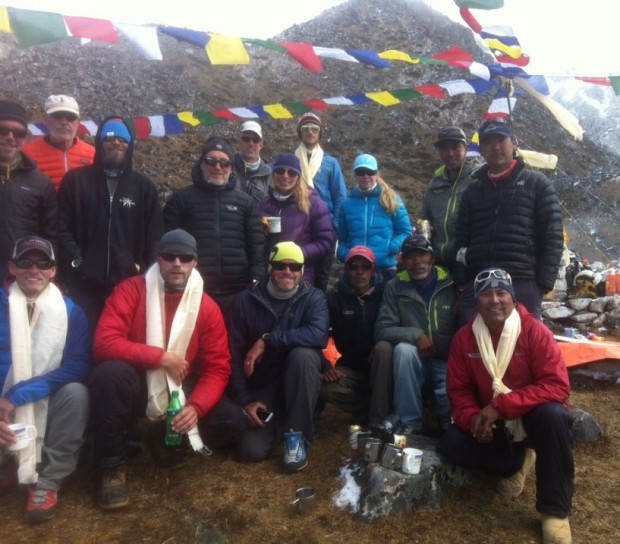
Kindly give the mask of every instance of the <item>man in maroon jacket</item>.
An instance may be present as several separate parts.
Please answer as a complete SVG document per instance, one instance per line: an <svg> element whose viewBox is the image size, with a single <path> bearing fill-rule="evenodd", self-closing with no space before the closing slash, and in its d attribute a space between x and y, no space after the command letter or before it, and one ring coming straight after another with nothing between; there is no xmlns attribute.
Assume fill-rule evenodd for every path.
<svg viewBox="0 0 620 544"><path fill-rule="evenodd" d="M574 471L571 434L572 418L565 407L570 391L567 370L559 348L550 331L521 305L516 303L510 275L501 268L482 270L475 278L474 287L478 315L457 332L450 350L447 374L447 390L452 407L454 423L442 437L438 449L450 462L468 467L489 469L502 476L496 490L504 496L515 497L522 492L527 474L536 465L536 508L542 515L543 544L571 544L571 534L568 518L572 502Z"/></svg>
<svg viewBox="0 0 620 544"><path fill-rule="evenodd" d="M169 466L175 463L174 454L164 446L165 422L164 418L170 391L179 389L184 409L174 418L172 430L187 436L194 451L208 452L200 436L212 447L222 447L233 441L248 425L242 411L226 408L232 402L223 396L231 372L227 333L221 313L216 303L203 292L202 278L195 269L197 262L196 240L184 230L176 229L165 234L160 241L158 262L142 276L135 276L120 283L108 299L96 329L94 348L96 363L91 384L92 422L95 438L95 453L102 475L98 504L105 509L121 508L129 503L126 479L127 431L136 418L144 415L159 422L147 429L147 442L160 465Z"/></svg>

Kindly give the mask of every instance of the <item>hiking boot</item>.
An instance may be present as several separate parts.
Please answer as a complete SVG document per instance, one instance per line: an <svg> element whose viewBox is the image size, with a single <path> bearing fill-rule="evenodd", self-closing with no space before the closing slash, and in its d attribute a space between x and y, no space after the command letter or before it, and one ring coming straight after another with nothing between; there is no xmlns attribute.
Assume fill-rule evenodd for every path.
<svg viewBox="0 0 620 544"><path fill-rule="evenodd" d="M26 510L26 522L31 524L44 522L55 516L57 508L57 490L39 489L34 485L28 486L28 496Z"/></svg>
<svg viewBox="0 0 620 544"><path fill-rule="evenodd" d="M116 467L103 470L102 475L101 486L99 491L98 502L100 507L106 510L118 509L126 506L129 502L128 492L126 480L126 466L123 464Z"/></svg>
<svg viewBox="0 0 620 544"><path fill-rule="evenodd" d="M536 454L534 450L528 447L525 451L525 456L523 464L520 470L510 477L500 479L497 484L496 491L504 496L511 497L517 497L522 493L527 475L530 473L535 464L536 458Z"/></svg>
<svg viewBox="0 0 620 544"><path fill-rule="evenodd" d="M193 449L184 446L172 447L165 445L166 425L166 421L162 420L155 423L148 428L144 434L146 443L155 463L162 468L179 468L185 465L189 460ZM183 435L183 445L188 443L187 435Z"/></svg>
<svg viewBox="0 0 620 544"><path fill-rule="evenodd" d="M308 462L305 441L302 432L295 432L291 430L291 432L284 433L284 468L286 472L291 473L301 471L307 466Z"/></svg>
<svg viewBox="0 0 620 544"><path fill-rule="evenodd" d="M15 456L6 454L0 463L0 496L8 494L16 487L18 482L17 473L17 461Z"/></svg>
<svg viewBox="0 0 620 544"><path fill-rule="evenodd" d="M543 514L542 519L543 544L571 544L572 540L570 526L568 518L559 518L552 516Z"/></svg>
<svg viewBox="0 0 620 544"><path fill-rule="evenodd" d="M449 416L438 416L437 419L437 425L439 434L441 435L447 431L450 426L451 426L453 421L451 416L447 415Z"/></svg>

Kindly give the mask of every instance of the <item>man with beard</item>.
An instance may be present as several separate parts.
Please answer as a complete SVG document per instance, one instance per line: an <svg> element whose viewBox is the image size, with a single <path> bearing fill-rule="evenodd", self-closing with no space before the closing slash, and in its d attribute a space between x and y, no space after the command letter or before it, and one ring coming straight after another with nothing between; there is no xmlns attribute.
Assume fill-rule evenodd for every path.
<svg viewBox="0 0 620 544"><path fill-rule="evenodd" d="M40 171L49 176L57 191L64 173L73 168L92 164L95 152L95 148L78 137L79 120L80 114L78 103L73 97L64 95L50 95L45 102L45 114L44 118L49 133L24 145L24 151L37 162L37 167Z"/></svg>
<svg viewBox="0 0 620 544"><path fill-rule="evenodd" d="M150 179L132 168L134 140L126 123L120 117L109 117L100 124L95 140L96 151L93 165L73 169L64 176L58 193L59 205L59 242L62 278L65 282L73 299L85 310L93 330L107 297L120 281L143 272L157 258L157 243L163 232L163 222L156 188Z"/></svg>
<svg viewBox="0 0 620 544"><path fill-rule="evenodd" d="M456 331L455 296L452 278L447 270L435 265L433 248L426 238L420 235L412 235L403 242L401 250L402 259L405 269L386 285L379 314L375 326L375 341L386 340L394 345L393 365L394 379L394 409L402 423L401 433L409 435L423 432L423 410L425 398L433 398L433 411L438 419L439 431L445 430L450 424L450 406L446 392L446 363L452 337Z"/></svg>

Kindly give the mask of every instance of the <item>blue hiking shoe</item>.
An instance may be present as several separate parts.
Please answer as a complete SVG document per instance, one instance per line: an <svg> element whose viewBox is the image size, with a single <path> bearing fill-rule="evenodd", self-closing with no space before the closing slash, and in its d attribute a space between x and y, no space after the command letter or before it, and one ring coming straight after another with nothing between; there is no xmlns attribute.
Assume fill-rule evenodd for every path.
<svg viewBox="0 0 620 544"><path fill-rule="evenodd" d="M290 432L284 433L284 456L283 458L285 471L289 473L297 472L302 470L308 465L308 461L305 441L302 432L295 432L291 430Z"/></svg>

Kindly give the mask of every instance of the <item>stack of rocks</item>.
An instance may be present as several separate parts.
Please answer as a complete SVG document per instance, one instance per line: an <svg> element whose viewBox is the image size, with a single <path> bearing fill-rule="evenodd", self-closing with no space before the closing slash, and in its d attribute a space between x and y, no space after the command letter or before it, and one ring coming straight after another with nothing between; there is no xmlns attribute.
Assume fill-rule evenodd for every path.
<svg viewBox="0 0 620 544"><path fill-rule="evenodd" d="M556 334L564 334L565 330L577 329L577 333L585 336L592 335L604 337L620 333L620 295L614 295L595 298L570 298L564 301L544 301L542 305L542 315L547 326Z"/></svg>

